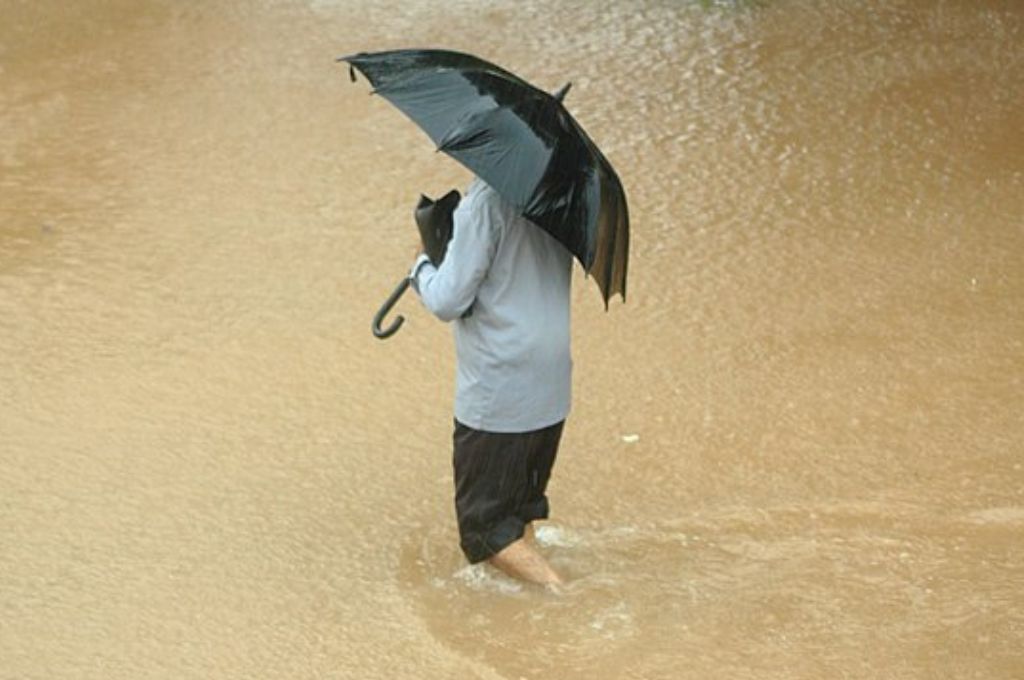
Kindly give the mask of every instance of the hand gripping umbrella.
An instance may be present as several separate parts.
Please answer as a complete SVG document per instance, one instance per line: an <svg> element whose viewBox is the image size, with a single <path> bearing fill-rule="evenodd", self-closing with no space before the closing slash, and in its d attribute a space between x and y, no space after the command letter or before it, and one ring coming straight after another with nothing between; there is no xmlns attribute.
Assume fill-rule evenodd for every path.
<svg viewBox="0 0 1024 680"><path fill-rule="evenodd" d="M616 171L560 101L569 87L552 96L498 66L468 54L441 50L397 50L373 53L362 53L339 58L349 64L353 81L357 69L371 82L375 93L387 99L427 133L439 149L459 161L520 210L523 216L555 237L578 259L586 272L596 280L606 306L613 295L620 294L625 300L629 234L627 200Z"/></svg>

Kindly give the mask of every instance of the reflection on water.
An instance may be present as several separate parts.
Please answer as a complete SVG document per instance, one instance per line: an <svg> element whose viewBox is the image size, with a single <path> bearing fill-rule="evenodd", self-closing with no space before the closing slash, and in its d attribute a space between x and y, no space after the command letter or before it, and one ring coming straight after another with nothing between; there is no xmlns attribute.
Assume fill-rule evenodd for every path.
<svg viewBox="0 0 1024 680"><path fill-rule="evenodd" d="M1024 10L1015 1L756 2L504 3L220 2L205 5L99 0L88 3L7 3L0 29L0 493L0 677L481 677L1015 678L1024 663L1024 260L1024 135ZM407 299L407 326L385 344L369 335L369 317L408 264L415 199L466 184L467 173L436 153L421 133L332 61L340 53L410 45L441 45L482 53L550 90L573 79L568 104L624 178L634 224L629 302L605 312L593 284L580 276L574 294L575 403L551 489L554 521L538 533L544 549L572 581L560 598L542 594L460 560L452 515L449 453L452 358L448 331Z"/></svg>

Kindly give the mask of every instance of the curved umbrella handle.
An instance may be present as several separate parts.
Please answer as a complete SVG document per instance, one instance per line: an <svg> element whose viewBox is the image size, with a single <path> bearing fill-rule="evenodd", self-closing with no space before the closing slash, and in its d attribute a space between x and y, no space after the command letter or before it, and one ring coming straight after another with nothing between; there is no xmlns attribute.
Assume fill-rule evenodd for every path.
<svg viewBox="0 0 1024 680"><path fill-rule="evenodd" d="M407 277L400 282L375 315L372 324L373 335L379 339L384 339L388 338L398 331L405 319L402 315L398 315L392 323L386 328L382 328L381 324L384 318L405 292L410 285L411 279Z"/></svg>

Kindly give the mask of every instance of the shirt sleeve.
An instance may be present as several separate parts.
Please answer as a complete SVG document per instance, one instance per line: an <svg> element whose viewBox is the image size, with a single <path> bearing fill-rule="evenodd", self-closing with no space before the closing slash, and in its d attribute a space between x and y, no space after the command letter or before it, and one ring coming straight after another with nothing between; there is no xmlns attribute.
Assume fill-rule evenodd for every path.
<svg viewBox="0 0 1024 680"><path fill-rule="evenodd" d="M434 267L424 254L418 258L410 275L413 286L427 309L440 319L447 322L461 317L474 302L478 289L485 278L497 248L500 232L499 215L476 196L467 196L454 213L454 233L440 267Z"/></svg>
<svg viewBox="0 0 1024 680"><path fill-rule="evenodd" d="M428 256L424 253L421 253L415 261L410 271L409 278L413 284L413 288L417 288L416 280L421 268L425 266L429 266L433 267Z"/></svg>

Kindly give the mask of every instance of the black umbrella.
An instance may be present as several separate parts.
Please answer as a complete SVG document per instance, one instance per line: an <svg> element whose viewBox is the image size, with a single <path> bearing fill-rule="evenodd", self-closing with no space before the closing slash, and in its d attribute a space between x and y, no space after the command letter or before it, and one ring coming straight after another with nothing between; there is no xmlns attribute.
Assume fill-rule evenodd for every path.
<svg viewBox="0 0 1024 680"><path fill-rule="evenodd" d="M628 212L624 190L612 166L560 102L569 86L553 96L495 65L468 54L442 50L398 50L347 56L338 59L349 63L353 80L357 68L373 85L375 93L384 97L420 126L441 150L459 161L522 211L522 215L551 234L574 254L586 271L596 279L606 305L615 293L625 297L628 256Z"/></svg>

